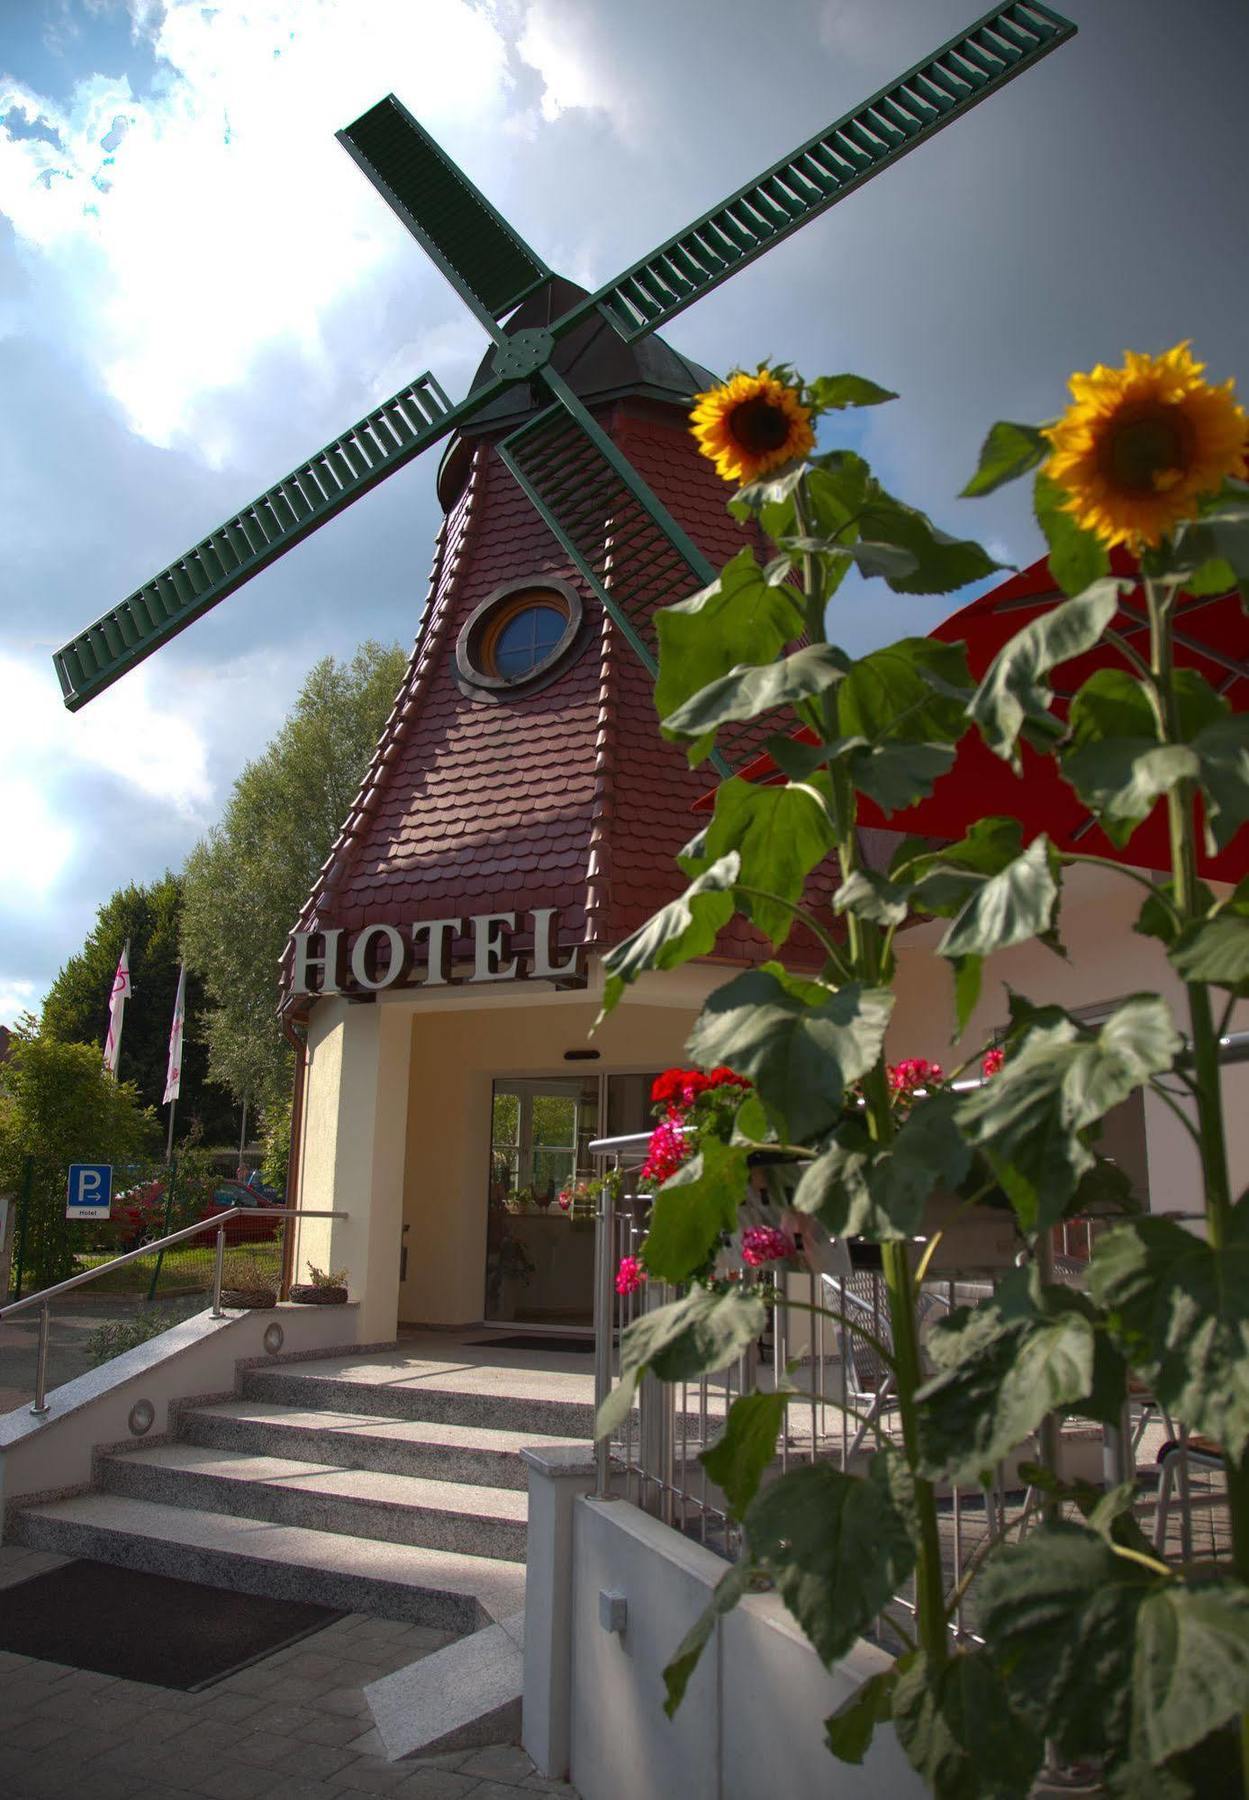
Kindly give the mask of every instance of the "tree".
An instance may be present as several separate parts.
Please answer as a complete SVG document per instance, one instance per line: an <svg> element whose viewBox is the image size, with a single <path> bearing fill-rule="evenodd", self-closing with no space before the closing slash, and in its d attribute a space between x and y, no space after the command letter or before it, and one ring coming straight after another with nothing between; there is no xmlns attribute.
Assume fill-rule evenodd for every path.
<svg viewBox="0 0 1249 1800"><path fill-rule="evenodd" d="M186 864L182 941L188 965L201 975L209 1002L202 1028L208 1048L210 1074L241 1099L263 1107L278 1103L290 1080L290 1052L277 1018L277 967L288 936L352 803L405 671L406 659L399 647L363 643L348 664L327 657L313 667L285 724L263 754L241 771L220 824L196 846Z"/></svg>
<svg viewBox="0 0 1249 1800"><path fill-rule="evenodd" d="M143 1107L135 1085L114 1080L103 1068L99 1052L94 1045L62 1042L39 1032L30 1017L14 1029L11 1054L0 1076L0 1189L30 1196L24 1231L25 1286L32 1290L68 1277L73 1267L73 1241L65 1210L67 1171L71 1162L112 1163L116 1186L124 1186L137 1163L145 1170L159 1146L159 1126L153 1110Z"/></svg>
<svg viewBox="0 0 1249 1800"><path fill-rule="evenodd" d="M148 886L134 884L116 891L103 904L81 952L70 958L56 977L43 1006L41 1033L55 1042L103 1046L108 1022L108 1006L119 955L128 940L133 997L126 1003L118 1072L119 1080L133 1082L142 1104L160 1108L166 1079L169 1037L177 988L183 889L181 877L169 872ZM202 982L188 971L183 1069L177 1112L178 1125L187 1129L198 1119L206 1142L230 1141L235 1132L235 1115L227 1090L208 1081L208 1050L201 1040L198 1024L204 1003Z"/></svg>

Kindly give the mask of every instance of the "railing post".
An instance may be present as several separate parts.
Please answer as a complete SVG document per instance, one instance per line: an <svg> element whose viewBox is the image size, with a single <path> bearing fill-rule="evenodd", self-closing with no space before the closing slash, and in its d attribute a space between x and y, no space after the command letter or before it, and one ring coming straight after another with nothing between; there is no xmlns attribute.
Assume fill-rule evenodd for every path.
<svg viewBox="0 0 1249 1800"><path fill-rule="evenodd" d="M616 1183L609 1175L601 1181L596 1221L594 1324L595 1330L595 1404L596 1415L611 1390L613 1372L614 1330L614 1310L613 1250L616 1237ZM610 1438L605 1436L595 1443L596 1498L608 1498L611 1452Z"/></svg>
<svg viewBox="0 0 1249 1800"><path fill-rule="evenodd" d="M30 1411L36 1416L44 1416L49 1410L46 1396L47 1368L50 1328L50 1309L46 1303L40 1307L40 1318L35 1380L35 1392Z"/></svg>
<svg viewBox="0 0 1249 1800"><path fill-rule="evenodd" d="M216 1249L213 1288L213 1303L211 1317L218 1319L224 1316L221 1300L224 1270L225 1242L225 1224L218 1226L216 1237Z"/></svg>

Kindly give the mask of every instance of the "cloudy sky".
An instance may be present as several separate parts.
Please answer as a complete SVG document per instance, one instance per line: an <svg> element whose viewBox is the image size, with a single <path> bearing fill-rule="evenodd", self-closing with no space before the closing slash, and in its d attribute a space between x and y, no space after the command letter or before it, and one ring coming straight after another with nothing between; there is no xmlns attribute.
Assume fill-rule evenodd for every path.
<svg viewBox="0 0 1249 1800"><path fill-rule="evenodd" d="M115 886L175 867L218 812L240 765L272 736L311 662L371 635L410 642L417 624L436 521L433 456L397 475L77 715L64 713L49 658L55 647L387 395L428 367L458 397L485 347L478 327L335 142L333 132L393 88L553 267L595 287L971 22L970 0L510 0L0 0L0 666L5 716L0 766L0 1021L38 1000ZM989 420L1053 416L1069 370L1191 337L1215 374L1249 377L1242 117L1249 0L1067 0L1081 33L1074 42L682 316L667 335L714 369L783 357L811 374L853 368L902 391L902 401L869 416L865 448L884 478L950 528L978 534L1011 561L1031 561L1041 547L1022 493L978 504L955 500ZM856 650L937 621L942 604L851 600L843 637Z"/></svg>

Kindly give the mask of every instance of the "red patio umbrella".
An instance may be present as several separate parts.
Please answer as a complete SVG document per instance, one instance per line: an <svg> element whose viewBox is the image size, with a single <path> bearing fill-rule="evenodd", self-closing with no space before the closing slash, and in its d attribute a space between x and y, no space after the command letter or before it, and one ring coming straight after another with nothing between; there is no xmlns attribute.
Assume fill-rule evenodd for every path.
<svg viewBox="0 0 1249 1800"><path fill-rule="evenodd" d="M978 819L995 814L1018 818L1027 841L1043 830L1060 849L1101 856L1149 870L1169 871L1170 860L1165 803L1160 801L1122 850L1110 841L1060 775L1055 761L1022 744L1022 778L985 745L974 728L961 740L954 765L935 785L931 797L910 808L887 816L867 797L859 796L859 818L864 825L955 841ZM1249 636L1238 592L1209 598L1179 597L1174 631L1176 664L1196 669L1238 711L1249 705L1249 664L1243 659ZM1044 557L992 591L976 598L929 633L943 642L965 641L972 676L979 681L1002 646L1029 621L1063 600ZM1103 645L1058 667L1051 676L1060 716L1071 696L1097 668L1125 666L1114 646ZM1140 586L1123 596L1114 624L1117 631L1148 657L1148 620ZM1205 879L1236 883L1245 873L1248 861L1240 838L1215 857L1199 851L1198 870ZM785 780L771 756L764 753L737 771L744 779L770 784ZM1137 565L1125 552L1112 555L1114 574L1135 577ZM715 791L697 801L695 811L711 811ZM796 741L815 742L815 734L805 729L795 734Z"/></svg>

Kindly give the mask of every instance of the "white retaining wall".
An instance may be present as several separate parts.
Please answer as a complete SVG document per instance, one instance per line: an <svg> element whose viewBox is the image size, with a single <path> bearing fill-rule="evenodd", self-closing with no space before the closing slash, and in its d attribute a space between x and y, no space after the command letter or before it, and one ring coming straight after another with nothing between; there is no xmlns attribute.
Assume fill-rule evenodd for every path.
<svg viewBox="0 0 1249 1800"><path fill-rule="evenodd" d="M880 1727L863 1766L842 1765L826 1749L822 1722L870 1675L889 1664L885 1653L861 1640L830 1674L775 1594L750 1595L716 1627L674 1720L665 1718L662 1670L725 1571L723 1560L624 1501L573 1497L567 1609L569 1640L566 1740L561 1729L559 1683L533 1664L535 1638L526 1639L525 1744L546 1775L567 1777L586 1800L793 1800L918 1800L927 1792L887 1727ZM549 1619L560 1573L532 1542L535 1513L531 1504L529 1617ZM610 1597L622 1598L627 1609L623 1631L610 1629ZM545 1479L534 1472L530 1491ZM538 1570L543 1592L532 1591Z"/></svg>

